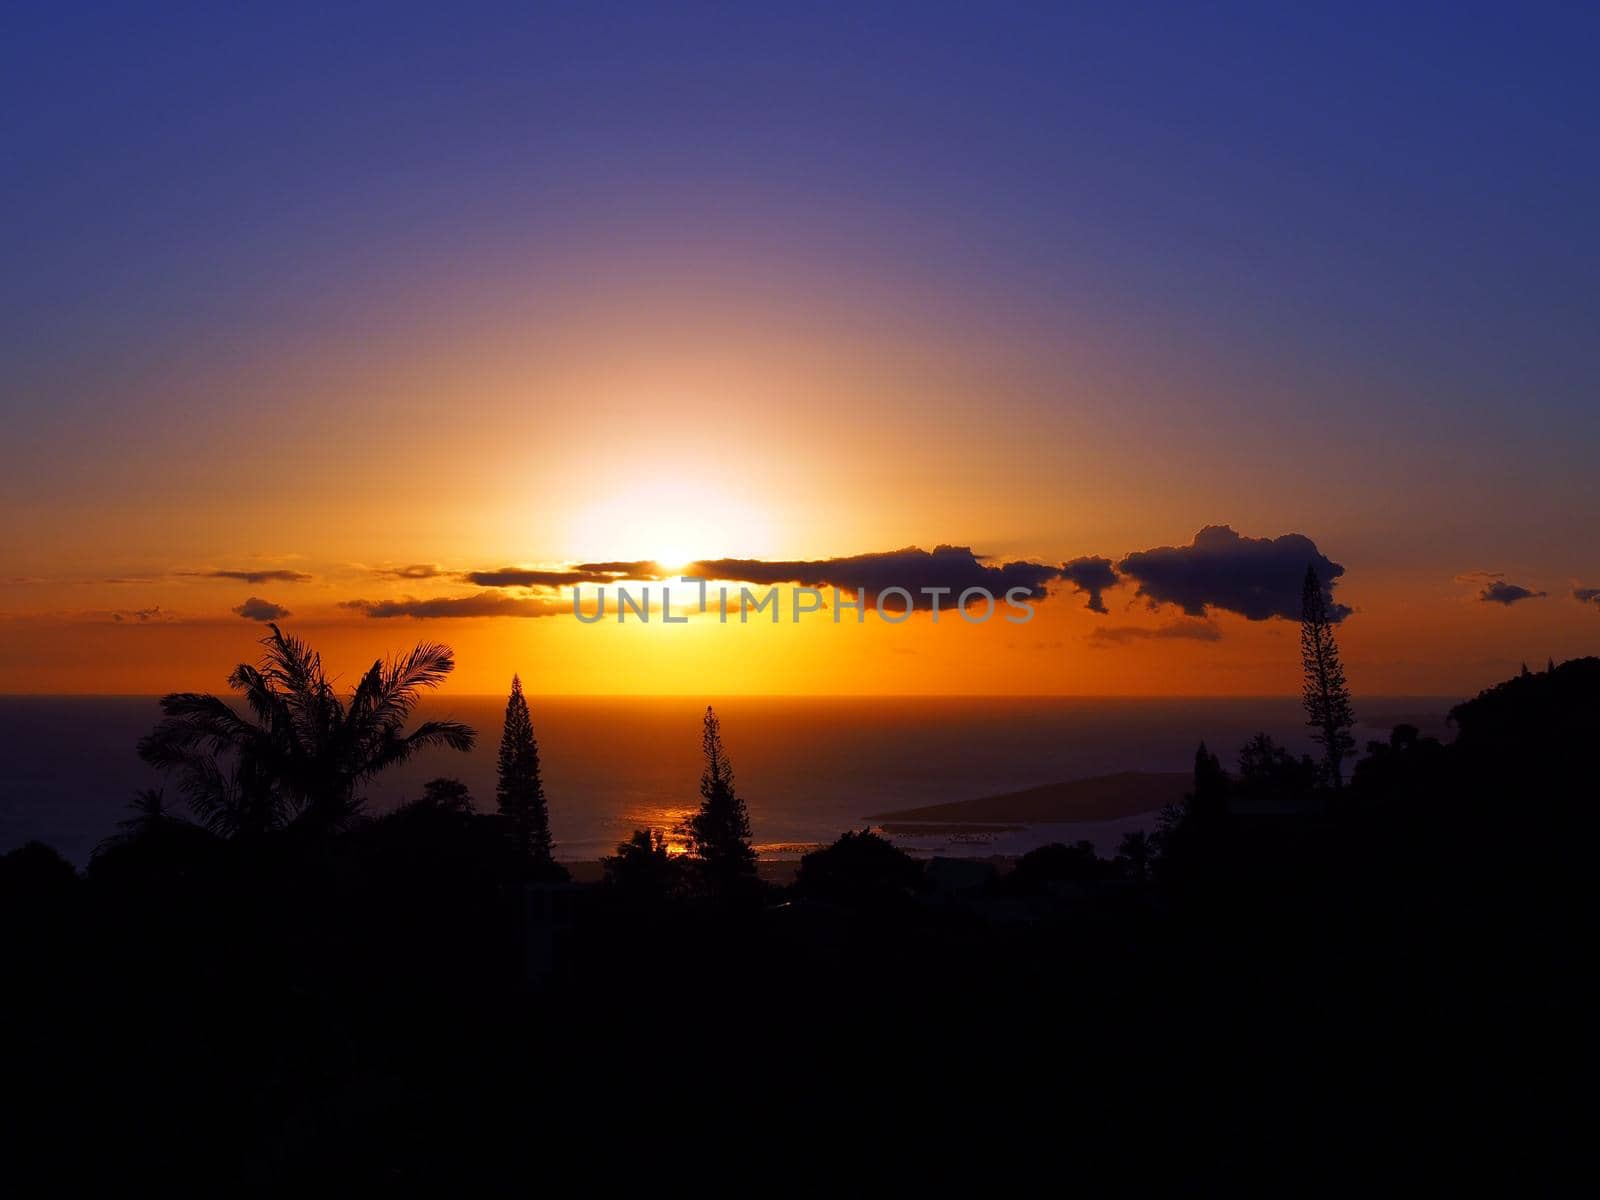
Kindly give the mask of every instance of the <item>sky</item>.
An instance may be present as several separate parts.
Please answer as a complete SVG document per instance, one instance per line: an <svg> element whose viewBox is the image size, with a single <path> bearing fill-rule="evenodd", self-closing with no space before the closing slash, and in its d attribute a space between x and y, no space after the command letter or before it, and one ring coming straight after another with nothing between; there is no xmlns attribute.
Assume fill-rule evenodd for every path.
<svg viewBox="0 0 1600 1200"><path fill-rule="evenodd" d="M1597 460L1600 456L1600 85L1591 66L1600 13L1580 6L1144 5L35 5L0 13L0 692L145 693L218 686L274 614L347 673L425 637L457 648L457 691L499 692L514 670L541 692L1279 694L1298 690L1297 583L1311 554L1327 565L1352 686L1364 694L1470 694L1518 667L1600 650ZM931 579L1033 563L1040 596L1030 623L832 621L832 607L795 624L576 622L567 590L480 583L486 572L738 560L747 576L848 576L855 558ZM1114 576L1095 604L1062 567L1083 559Z"/></svg>

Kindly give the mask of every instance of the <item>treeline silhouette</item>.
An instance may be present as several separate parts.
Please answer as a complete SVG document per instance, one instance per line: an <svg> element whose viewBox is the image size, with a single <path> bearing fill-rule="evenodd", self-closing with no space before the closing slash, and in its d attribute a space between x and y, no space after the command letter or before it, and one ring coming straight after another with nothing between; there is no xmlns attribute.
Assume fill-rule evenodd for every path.
<svg viewBox="0 0 1600 1200"><path fill-rule="evenodd" d="M1314 577L1307 581L1307 709L1325 756L1316 762L1256 736L1227 764L1202 744L1189 797L1105 860L1086 842L1040 848L1011 863L915 859L867 829L806 855L787 886L762 881L717 715L705 711L700 804L681 830L639 830L605 860L602 883L575 885L556 858L527 700L512 681L494 812L480 812L461 782L440 777L395 812L373 817L359 803L362 784L425 745L471 746L474 732L446 721L408 727L418 697L452 669L449 650L428 644L374 668L341 697L311 649L273 626L262 661L231 676L249 716L213 696L171 695L140 753L170 772L184 809L149 791L81 873L37 843L0 857L11 1136L34 1156L118 1184L184 1179L272 1193L303 1184L536 1187L555 1161L603 1163L611 1184L684 1161L700 1184L765 1151L803 1159L888 1139L900 1183L974 1154L1058 1165L1129 1190L1173 1184L1331 1191L1342 1177L1441 1182L1510 1162L1523 1187L1560 1168L1578 1139L1577 1068L1590 905L1590 838L1600 731L1600 658L1578 659L1511 679L1454 708L1448 744L1401 724L1343 773L1354 718Z"/></svg>

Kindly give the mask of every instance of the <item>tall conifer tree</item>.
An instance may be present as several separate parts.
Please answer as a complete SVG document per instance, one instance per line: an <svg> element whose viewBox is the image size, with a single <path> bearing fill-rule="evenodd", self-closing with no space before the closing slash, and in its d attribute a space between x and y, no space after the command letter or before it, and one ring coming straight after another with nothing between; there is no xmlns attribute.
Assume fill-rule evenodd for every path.
<svg viewBox="0 0 1600 1200"><path fill-rule="evenodd" d="M1356 748L1351 732L1355 719L1350 695L1328 612L1327 601L1314 566L1308 566L1303 587L1301 627L1301 641L1304 676L1303 701L1314 739L1323 747L1325 772L1335 789L1342 787L1342 762Z"/></svg>
<svg viewBox="0 0 1600 1200"><path fill-rule="evenodd" d="M754 877L756 857L750 842L751 832L746 806L734 788L733 771L721 738L720 723L713 709L708 705L704 718L702 740L704 767L700 785L701 807L686 823L690 854L698 863L706 880L714 890L727 891Z"/></svg>
<svg viewBox="0 0 1600 1200"><path fill-rule="evenodd" d="M509 824L514 840L532 865L541 866L550 863L552 848L546 799L543 791L538 753L529 712L519 677L514 675L507 704L498 762L497 807Z"/></svg>

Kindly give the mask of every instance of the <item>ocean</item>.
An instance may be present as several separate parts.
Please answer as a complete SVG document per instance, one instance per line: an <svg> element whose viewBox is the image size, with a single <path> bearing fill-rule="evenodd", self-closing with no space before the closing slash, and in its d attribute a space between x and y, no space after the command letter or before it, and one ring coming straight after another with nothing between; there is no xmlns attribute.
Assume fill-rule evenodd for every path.
<svg viewBox="0 0 1600 1200"><path fill-rule="evenodd" d="M968 799L1127 770L1188 771L1201 739L1230 765L1246 739L1261 730L1298 752L1312 749L1297 698L1119 698L733 697L714 701L758 847L765 858L795 857L884 811ZM559 859L593 861L639 827L672 828L697 803L703 699L684 697L529 697ZM134 746L160 716L155 697L0 697L0 852L39 839L82 866L98 842L113 832L137 789L161 785L161 777L137 759ZM382 813L419 794L425 780L447 774L467 783L480 809L493 809L495 760L504 702L502 697L460 696L433 699L420 714L462 719L479 730L479 745L467 754L435 750L373 782L365 791L370 810ZM1126 830L1151 826L1153 813L1110 821L1044 824L981 833L922 831L898 839L915 853L1014 854L1054 840L1087 838L1108 854ZM1403 719L1441 736L1452 698L1388 697L1357 703L1366 721L1355 733L1362 746Z"/></svg>

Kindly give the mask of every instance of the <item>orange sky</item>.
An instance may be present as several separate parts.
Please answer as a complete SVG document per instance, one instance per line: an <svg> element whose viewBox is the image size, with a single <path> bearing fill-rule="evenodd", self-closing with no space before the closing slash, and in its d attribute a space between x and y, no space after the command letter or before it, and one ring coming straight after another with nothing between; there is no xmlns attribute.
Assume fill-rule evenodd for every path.
<svg viewBox="0 0 1600 1200"><path fill-rule="evenodd" d="M808 308L802 294L767 296L764 311L733 281L709 296L702 280L699 309L675 309L658 294L600 297L560 319L509 318L510 298L432 328L385 313L367 337L324 333L284 363L207 355L155 363L141 378L106 382L121 401L93 417L63 409L39 418L33 436L50 461L14 459L0 565L0 691L140 693L218 686L233 663L253 656L258 626L230 611L252 596L290 610L284 624L311 638L348 673L421 637L445 640L459 651L456 691L499 692L515 670L539 692L1224 694L1293 692L1299 684L1295 626L1212 611L1212 640L1146 636L1181 617L1170 605L1154 611L1127 586L1108 591L1104 616L1067 591L1039 604L1031 624L971 626L918 614L902 626L834 624L825 612L793 625L581 626L571 618L372 619L345 602L475 594L448 572L645 557L669 563L704 557L821 558L951 542L998 558L1050 562L1188 543L1202 524L1226 522L1250 537L1303 531L1346 570L1336 596L1357 610L1340 628L1353 686L1364 693L1467 693L1530 661L1594 650L1600 615L1568 599L1567 561L1488 505L1469 528L1461 457L1407 472L1356 432L1325 441L1326 459L1310 470L1280 450L1308 433L1299 411L1276 412L1270 390L1203 407L1185 400L1193 388L1115 345L1075 347L877 297ZM1491 567L1552 594L1510 606L1482 603L1460 574ZM208 579L214 571L293 573L306 579ZM440 579L391 578L393 567L437 565Z"/></svg>
<svg viewBox="0 0 1600 1200"><path fill-rule="evenodd" d="M963 21L886 30L855 20L809 32L719 20L685 37L684 17L469 31L487 69L464 71L445 39L360 26L360 75L336 40L241 32L240 78L219 89L209 53L127 53L150 29L120 29L98 59L77 52L97 23L18 63L20 129L8 156L27 185L1 196L0 692L144 693L218 687L262 631L239 606L279 611L348 674L423 637L457 647L456 691L502 692L512 672L548 693L822 693L1283 694L1299 687L1294 623L1212 607L1203 626L1120 585L1099 614L1060 585L1027 627L914 617L904 625L580 626L570 617L376 618L349 603L472 596L465 572L603 561L727 558L814 560L945 544L1038 564L1188 545L1202 527L1225 524L1251 539L1301 533L1345 569L1334 596L1355 611L1338 631L1357 693L1468 693L1530 663L1600 650L1597 541L1592 154L1561 80L1590 76L1530 64L1518 77L1520 108L1476 85L1489 67L1421 68L1455 43L1421 32L1402 61L1339 20L1270 54L1173 13L1127 41L1042 9L1017 24L995 17L986 59ZM1484 601L1491 575L1526 599ZM1556 58L1587 43L1553 37Z"/></svg>
<svg viewBox="0 0 1600 1200"><path fill-rule="evenodd" d="M281 362L250 352L159 361L135 379L102 380L118 404L33 416L35 455L12 459L0 565L0 691L145 692L217 686L260 631L230 611L251 596L272 602L348 671L421 637L445 639L460 652L454 689L498 692L514 670L544 692L1221 694L1295 691L1298 665L1293 624L1212 613L1215 640L1142 636L1177 618L1115 588L1101 616L1067 593L1041 603L1032 624L974 627L917 614L904 626L837 627L822 613L797 626L581 626L570 617L376 620L341 606L347 601L474 594L456 580L388 578L385 569L431 563L446 571L636 558L821 558L951 542L1002 559L1053 561L1187 543L1202 524L1227 522L1250 537L1303 531L1347 570L1336 595L1358 611L1340 628L1354 686L1365 693L1463 693L1518 666L1594 650L1600 615L1568 599L1560 508L1532 487L1524 504L1548 503L1545 544L1489 505L1470 526L1473 459L1455 456L1409 471L1355 431L1328 438L1313 470L1282 451L1309 434L1300 410L1277 411L1270 388L1200 406L1190 385L1113 343L1076 346L942 313L940 302L856 296L811 308L802 289L753 294L736 278L675 308L659 290L597 297L556 319L529 296L527 316L512 318L514 292L435 327L386 312L371 330L324 331ZM1491 567L1552 594L1510 606L1481 603L1459 574ZM205 578L222 571L292 571L304 581Z"/></svg>
<svg viewBox="0 0 1600 1200"><path fill-rule="evenodd" d="M410 621L318 616L284 623L316 643L348 678L378 656L421 638L443 639L455 647L461 664L450 688L464 692L503 691L513 669L540 692L681 693L891 693L1251 694L1292 692L1298 685L1297 630L1286 622L1251 623L1225 614L1215 619L1220 641L1169 639L1102 644L1092 636L1095 628L1156 628L1170 620L1134 610L1099 619L1065 599L1042 603L1032 624L1018 628L996 622L976 627L919 614L900 627L833 625L825 612L799 624L724 626L698 619L684 626L580 626L569 618ZM217 690L233 662L254 657L253 627L235 616L184 617L122 624L90 617L10 618L0 622L0 650L12 691L134 693L190 688ZM1515 669L1520 656L1539 663L1538 647L1549 646L1557 660L1585 649L1569 627L1522 612L1514 635L1499 634L1468 601L1443 589L1429 600L1426 620L1378 621L1365 611L1347 621L1340 633L1354 686L1365 694L1464 694ZM237 588L194 586L190 603L236 601ZM1474 654L1462 658L1459 647L1477 642Z"/></svg>

